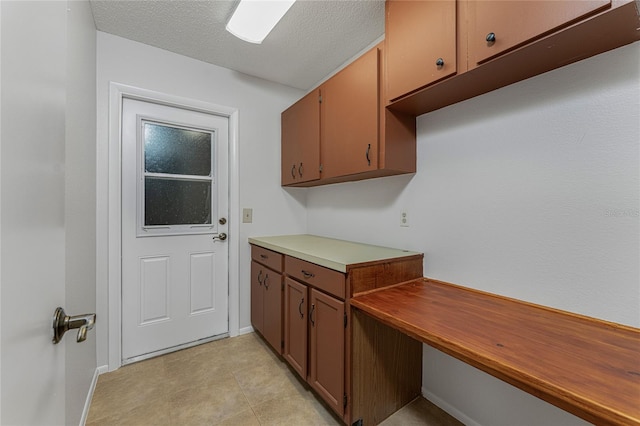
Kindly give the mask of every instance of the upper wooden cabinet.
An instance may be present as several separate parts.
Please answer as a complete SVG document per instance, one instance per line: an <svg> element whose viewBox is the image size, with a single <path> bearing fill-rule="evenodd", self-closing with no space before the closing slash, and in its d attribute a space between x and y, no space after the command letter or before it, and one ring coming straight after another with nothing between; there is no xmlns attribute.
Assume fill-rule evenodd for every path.
<svg viewBox="0 0 640 426"><path fill-rule="evenodd" d="M320 135L318 130L320 122L320 90L314 90L283 112L281 116L281 127L282 131L281 140L282 145L281 158L281 167L282 185L297 184L317 180L320 176Z"/></svg>
<svg viewBox="0 0 640 426"><path fill-rule="evenodd" d="M478 64L532 41L544 35L557 30L593 13L611 7L611 0L570 0L548 1L531 0L517 1L500 1L476 0L469 2L469 56L472 63Z"/></svg>
<svg viewBox="0 0 640 426"><path fill-rule="evenodd" d="M386 0L387 19L386 24L388 82L387 108L398 113L417 116L476 96L636 41L640 40L638 9L634 0L512 0L508 1L492 0L438 0L416 1ZM443 55L443 71L440 75L433 68L433 56ZM449 61L444 56L450 54L445 45L450 47L450 43L455 43L455 62ZM451 23L452 6L455 8L455 23ZM447 64L455 63L455 68L447 69ZM432 34L431 27L436 28L437 37ZM440 39L441 34L447 41Z"/></svg>
<svg viewBox="0 0 640 426"><path fill-rule="evenodd" d="M378 49L373 49L364 54L321 86L321 114L320 124L322 179L349 175L378 169L378 137L379 101L378 97L379 57Z"/></svg>
<svg viewBox="0 0 640 426"><path fill-rule="evenodd" d="M402 0L387 0L386 5L386 32L387 64L387 96L391 101L413 91L455 74L457 70L456 43L456 0L428 1L411 2Z"/></svg>
<svg viewBox="0 0 640 426"><path fill-rule="evenodd" d="M288 109L282 113L282 186L312 186L414 172L416 168L416 144L415 121L412 115L394 112L386 109L384 53L384 44L382 43L361 56ZM319 146L319 177L308 175L310 160L297 160L300 141L315 141L317 136ZM302 111L312 111L314 99L320 99L318 121L303 119L304 126L299 118ZM313 133L315 128L315 137L293 137L291 135ZM296 172L299 163L303 164L303 176Z"/></svg>

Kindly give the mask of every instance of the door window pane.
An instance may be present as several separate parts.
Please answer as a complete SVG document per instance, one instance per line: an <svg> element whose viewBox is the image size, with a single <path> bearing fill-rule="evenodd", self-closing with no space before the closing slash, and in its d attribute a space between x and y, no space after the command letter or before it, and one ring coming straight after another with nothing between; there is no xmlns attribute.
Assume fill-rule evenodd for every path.
<svg viewBox="0 0 640 426"><path fill-rule="evenodd" d="M145 177L145 226L194 224L211 224L211 210L212 206L211 193L211 181L195 181L150 177Z"/></svg>
<svg viewBox="0 0 640 426"><path fill-rule="evenodd" d="M211 176L212 146L212 133L190 129L184 129L146 122L144 126L144 168L146 173L164 173L180 175L190 175Z"/></svg>

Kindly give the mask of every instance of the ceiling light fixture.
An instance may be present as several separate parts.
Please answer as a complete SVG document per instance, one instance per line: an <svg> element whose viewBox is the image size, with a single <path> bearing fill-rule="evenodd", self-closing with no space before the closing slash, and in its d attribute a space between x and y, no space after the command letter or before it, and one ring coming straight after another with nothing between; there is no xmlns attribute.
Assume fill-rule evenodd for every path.
<svg viewBox="0 0 640 426"><path fill-rule="evenodd" d="M226 26L226 30L235 36L243 40L251 43L260 44L272 30L293 4L296 0L241 0L239 4Z"/></svg>

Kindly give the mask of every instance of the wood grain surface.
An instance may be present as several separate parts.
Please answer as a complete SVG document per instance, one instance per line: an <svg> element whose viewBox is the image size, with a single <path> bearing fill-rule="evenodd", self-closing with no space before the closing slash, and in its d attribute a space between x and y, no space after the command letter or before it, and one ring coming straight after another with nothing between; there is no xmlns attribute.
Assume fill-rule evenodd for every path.
<svg viewBox="0 0 640 426"><path fill-rule="evenodd" d="M351 305L384 323L542 399L595 424L640 425L640 329L620 325L428 279L419 279L400 285L352 298Z"/></svg>

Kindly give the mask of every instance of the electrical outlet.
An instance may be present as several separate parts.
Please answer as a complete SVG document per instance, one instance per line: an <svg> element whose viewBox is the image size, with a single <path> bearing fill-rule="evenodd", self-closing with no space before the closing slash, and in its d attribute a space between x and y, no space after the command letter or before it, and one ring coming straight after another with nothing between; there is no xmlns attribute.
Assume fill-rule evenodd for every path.
<svg viewBox="0 0 640 426"><path fill-rule="evenodd" d="M408 213L406 210L402 210L404 211L401 211L401 215L400 226L403 227L409 227L409 218Z"/></svg>
<svg viewBox="0 0 640 426"><path fill-rule="evenodd" d="M245 223L252 223L252 209L250 208L243 208L242 222Z"/></svg>

